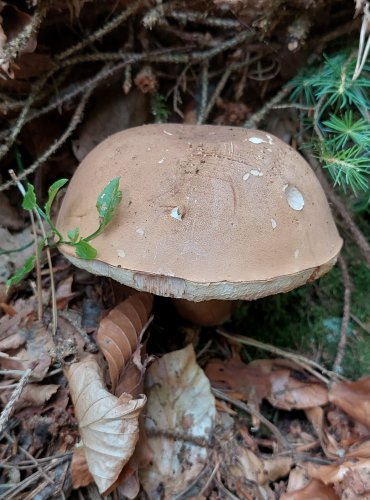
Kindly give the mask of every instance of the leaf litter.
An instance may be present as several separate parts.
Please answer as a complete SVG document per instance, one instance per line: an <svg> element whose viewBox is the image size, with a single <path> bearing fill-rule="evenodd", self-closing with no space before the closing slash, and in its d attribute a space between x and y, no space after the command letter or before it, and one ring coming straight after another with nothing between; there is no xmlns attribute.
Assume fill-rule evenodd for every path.
<svg viewBox="0 0 370 500"><path fill-rule="evenodd" d="M90 341L100 346L100 354L87 354L88 340L79 338L84 329L79 322L81 303L88 298L85 287L71 276L71 269L60 273L56 269L58 309L76 322L79 329L61 318L59 336L52 340L47 327L36 323L33 275L10 294L1 288L0 344L2 377L1 399L3 404L9 401L13 388L26 369L32 369L31 381L18 400L0 445L4 465L1 486L11 479L15 485L5 491L9 498L48 498L46 487L54 484L53 494L70 496L69 473L61 467L74 449L71 471L75 488L90 485L94 479L88 466L93 472L101 491L117 488L119 494L137 499L141 483L152 498L169 497L173 494L183 498L274 498L297 499L368 498L370 445L368 400L370 389L368 381L326 383L297 364L279 359L259 360L246 364L237 356L226 355L222 348L213 350L217 360L206 360L204 372L200 367L191 345L181 349L186 342L182 339L175 352L165 354L167 343L156 350L147 349L145 333L151 309L133 298L124 305L115 307L110 295L110 286L93 283L99 309L89 332ZM96 93L98 110L91 109L72 146L77 157L82 156L107 133L107 122L111 131L144 121L148 115L147 98L137 91L126 100L118 91L123 82L119 79ZM51 96L61 98L56 112L29 122L23 131L22 146L31 159L37 159L62 132L65 119L74 105L73 98L62 100L79 82L80 68L73 66L74 81L67 78L65 90L60 86L65 74L53 79ZM1 65L4 73L16 78L2 82L2 87L21 99L32 92L33 84L39 76L53 69L55 62L51 49L49 56L42 42L42 53L21 54L35 49L38 26L33 26L29 45ZM7 198L0 196L0 222L5 229L0 238L7 250L14 250L32 241L30 229L16 233L26 225ZM13 41L35 18L4 1L6 7L0 32L0 48ZM35 177L36 192L41 192L45 176L74 171L75 165L69 145L39 168ZM236 109L233 103L220 96L216 106L225 111L219 121L240 124L247 118L250 109ZM16 267L21 267L27 258L27 252L6 254L9 258L0 259L1 281L5 281ZM67 18L80 15L84 1L73 1L72 5L56 4L61 19L68 25ZM11 119L20 102L11 98L2 104ZM71 339L76 361L69 366L66 346ZM95 332L95 320L106 308L111 309L101 321L99 332ZM140 43L148 50L151 44L144 31L139 32ZM128 90L132 82L130 65L125 74L124 88ZM181 104L176 82L173 93L175 109ZM119 429L120 455L112 454L116 449L115 429ZM89 465L86 459L85 443L102 453L89 453ZM63 51L70 43L72 34L60 38ZM273 428L286 437L287 446L279 442ZM40 482L37 487L25 483L38 474ZM127 46L131 51L130 40L133 24L128 24ZM153 337L162 327L158 321L151 332ZM99 55L100 42L93 44L94 55ZM29 12L41 2L27 2ZM49 286L49 277L43 276L44 292ZM161 25L164 31L178 25L174 23ZM5 25L10 12L15 26ZM207 28L206 40L212 41L212 30ZM169 464L175 468L176 480L171 476ZM180 29L170 38L186 34ZM267 91L268 81L263 81L263 94ZM39 101L46 104L47 90ZM178 339L168 341L172 350ZM60 489L56 470L62 475ZM74 410L69 399L71 393L75 403ZM236 50L230 58L240 58ZM147 351L158 356L154 361ZM266 427L263 417L272 423ZM180 86L186 87L185 76ZM175 377L181 367L181 377Z"/></svg>

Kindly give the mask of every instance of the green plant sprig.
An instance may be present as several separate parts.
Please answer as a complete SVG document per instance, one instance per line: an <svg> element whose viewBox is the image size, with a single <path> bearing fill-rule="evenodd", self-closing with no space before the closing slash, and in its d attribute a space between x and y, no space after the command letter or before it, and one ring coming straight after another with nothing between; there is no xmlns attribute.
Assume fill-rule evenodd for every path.
<svg viewBox="0 0 370 500"><path fill-rule="evenodd" d="M355 52L344 51L331 57L325 56L321 68L300 75L292 81L293 89L290 100L296 102L302 116L306 134L310 129L315 135L308 146L332 177L335 184L341 185L344 190L349 185L355 194L361 191L369 192L370 158L370 64L364 65L361 76L355 80L351 79L355 70L357 57ZM305 106L312 109L304 110Z"/></svg>
<svg viewBox="0 0 370 500"><path fill-rule="evenodd" d="M83 259L91 260L96 258L97 254L97 250L89 242L101 234L112 219L115 210L122 200L122 192L119 187L120 177L112 179L99 195L96 204L99 220L98 228L94 232L89 235L84 237L80 235L80 230L78 227L67 231L67 240L63 237L51 220L51 208L56 196L61 188L68 182L68 179L61 179L53 183L48 190L48 198L43 208L38 204L33 184L28 183L22 203L22 207L26 210L31 211L36 210L42 219L46 221L50 228L50 232L45 239L39 241L39 255L46 246L56 247L63 244L74 247L77 256ZM23 280L26 275L32 271L35 265L36 256L32 255L26 261L22 268L18 269L14 274L6 283L7 287L17 284ZM49 238L57 238L51 245L49 242Z"/></svg>

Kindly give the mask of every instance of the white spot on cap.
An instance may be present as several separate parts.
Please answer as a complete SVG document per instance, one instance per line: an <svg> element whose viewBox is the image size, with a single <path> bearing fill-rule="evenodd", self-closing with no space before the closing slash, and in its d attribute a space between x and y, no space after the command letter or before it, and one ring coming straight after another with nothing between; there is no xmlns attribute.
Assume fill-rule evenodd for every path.
<svg viewBox="0 0 370 500"><path fill-rule="evenodd" d="M243 175L243 179L244 181L248 180L249 176L250 178L250 173L249 172Z"/></svg>
<svg viewBox="0 0 370 500"><path fill-rule="evenodd" d="M136 228L136 232L139 236L143 236L145 232L144 231L142 228L138 228L137 230Z"/></svg>
<svg viewBox="0 0 370 500"><path fill-rule="evenodd" d="M259 170L254 169L250 171L250 174L254 176L259 177L263 176L263 173Z"/></svg>
<svg viewBox="0 0 370 500"><path fill-rule="evenodd" d="M265 140L259 137L251 137L247 140L250 140L248 141L254 144L260 144L266 142Z"/></svg>
<svg viewBox="0 0 370 500"><path fill-rule="evenodd" d="M163 130L163 133L167 135L172 136L173 134L165 130Z"/></svg>
<svg viewBox="0 0 370 500"><path fill-rule="evenodd" d="M266 134L266 136L268 140L268 142L270 145L274 143L273 142L272 137L268 134Z"/></svg>
<svg viewBox="0 0 370 500"><path fill-rule="evenodd" d="M164 162L164 158L163 158L159 160L158 163L158 164L162 164Z"/></svg>
<svg viewBox="0 0 370 500"><path fill-rule="evenodd" d="M170 213L171 217L172 217L178 220L182 220L182 215L179 207L176 207L172 209Z"/></svg>
<svg viewBox="0 0 370 500"><path fill-rule="evenodd" d="M277 223L275 219L271 218L271 225L274 230L277 226Z"/></svg>
<svg viewBox="0 0 370 500"><path fill-rule="evenodd" d="M294 252L294 257L297 259L299 256L299 252L300 254L299 249L296 249Z"/></svg>
<svg viewBox="0 0 370 500"><path fill-rule="evenodd" d="M126 255L124 250L122 249L118 249L117 251L117 255L122 258L124 258Z"/></svg>
<svg viewBox="0 0 370 500"><path fill-rule="evenodd" d="M288 184L284 184L282 188L282 191L285 192L285 191L288 187Z"/></svg>
<svg viewBox="0 0 370 500"><path fill-rule="evenodd" d="M284 189L287 199L289 205L293 210L300 211L303 209L304 205L304 199L302 194L296 187L292 186L288 186Z"/></svg>

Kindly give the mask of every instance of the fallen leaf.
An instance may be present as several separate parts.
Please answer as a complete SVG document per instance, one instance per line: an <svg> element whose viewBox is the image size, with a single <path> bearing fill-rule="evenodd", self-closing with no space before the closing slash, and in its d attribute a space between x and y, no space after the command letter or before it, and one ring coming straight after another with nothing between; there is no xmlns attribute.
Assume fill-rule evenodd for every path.
<svg viewBox="0 0 370 500"><path fill-rule="evenodd" d="M347 461L340 464L324 465L318 465L311 463L306 463L306 469L311 478L317 479L327 485L333 484L340 495L340 498L353 500L359 498L369 498L370 492L370 459L359 459L356 461Z"/></svg>
<svg viewBox="0 0 370 500"><path fill-rule="evenodd" d="M213 428L216 414L214 397L211 392L210 384L202 369L197 364L193 347L189 345L184 349L167 354L152 364L148 370L146 384L147 388L148 400L145 416L145 426L147 431L149 445L153 452L153 458L150 465L140 470L140 479L143 487L150 498L155 498L160 488L161 498L166 499L174 498L188 487L200 473L208 461L208 452L207 447Z"/></svg>
<svg viewBox="0 0 370 500"><path fill-rule="evenodd" d="M84 448L80 447L76 447L73 452L72 460L71 465L72 484L74 489L78 489L82 487L86 487L94 481L93 477L90 472L88 466L86 459L85 452Z"/></svg>
<svg viewBox="0 0 370 500"><path fill-rule="evenodd" d="M232 390L240 393L241 398L258 407L261 403L263 399L268 397L271 392L271 384L269 378L264 373L261 367L244 364L240 359L232 358L225 361L217 360L211 360L207 365L205 372L214 387L222 389Z"/></svg>
<svg viewBox="0 0 370 500"><path fill-rule="evenodd" d="M322 482L318 480L313 479L304 487L300 489L283 494L280 498L280 500L339 500L340 497L337 496L332 487L326 485Z"/></svg>
<svg viewBox="0 0 370 500"><path fill-rule="evenodd" d="M140 345L141 335L144 327L148 320L153 300L151 294L142 294L134 294L110 311L108 315L101 320L96 337L97 342L108 363L109 370L112 386L112 392L115 392L125 366L133 358L133 354L139 349L136 355L136 361L135 365L141 374Z"/></svg>
<svg viewBox="0 0 370 500"><path fill-rule="evenodd" d="M238 359L232 358L225 361L215 360L208 363L206 373L213 385L235 391L242 394L249 403L258 407L263 399L267 399L274 407L286 410L301 409L325 405L328 401L327 388L306 374L299 370L297 366L284 360L255 360L247 365Z"/></svg>
<svg viewBox="0 0 370 500"><path fill-rule="evenodd" d="M294 492L294 491L302 489L308 484L309 480L308 476L304 468L299 466L295 466L290 472L286 489L287 492Z"/></svg>
<svg viewBox="0 0 370 500"><path fill-rule="evenodd" d="M326 456L333 459L337 459L340 455L340 448L334 437L329 433L325 423L325 415L323 409L318 406L317 407L306 409L305 412L308 419L311 423L320 441L323 450Z"/></svg>
<svg viewBox="0 0 370 500"><path fill-rule="evenodd" d="M70 301L76 294L72 290L73 278L73 274L65 279L59 282L56 288L56 301L58 309L64 309L68 305Z"/></svg>
<svg viewBox="0 0 370 500"><path fill-rule="evenodd" d="M96 92L95 105L92 106L80 130L78 139L72 141L73 152L79 162L98 144L103 141L106 137L124 129L141 125L146 122L149 114L149 102L148 97L136 90L131 91L128 95L124 95L121 86L112 86L109 88L105 87Z"/></svg>
<svg viewBox="0 0 370 500"><path fill-rule="evenodd" d="M54 384L28 384L23 391L16 405L17 410L30 406L43 406L51 397L58 390L59 386Z"/></svg>
<svg viewBox="0 0 370 500"><path fill-rule="evenodd" d="M109 393L104 385L102 373L94 356L88 354L83 360L70 366L66 371L72 399L75 409L75 415L77 419L89 469L102 495L107 495L127 462L133 454L139 435L138 417L147 399L143 396L139 399L134 399L128 394L123 394L118 398Z"/></svg>
<svg viewBox="0 0 370 500"><path fill-rule="evenodd" d="M352 419L364 425L370 430L370 377L365 377L354 382L349 382L343 381L333 384L329 392L329 400L346 413L352 417Z"/></svg>

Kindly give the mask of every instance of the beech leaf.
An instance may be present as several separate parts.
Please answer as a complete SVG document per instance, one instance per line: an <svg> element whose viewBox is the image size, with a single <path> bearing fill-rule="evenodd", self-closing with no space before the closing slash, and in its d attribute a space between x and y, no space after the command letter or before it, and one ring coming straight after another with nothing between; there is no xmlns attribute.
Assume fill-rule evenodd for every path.
<svg viewBox="0 0 370 500"><path fill-rule="evenodd" d="M123 369L132 358L137 349L139 348L141 335L143 329L148 320L152 305L153 297L149 294L134 294L110 311L108 315L101 320L97 334L96 340L108 363L109 371L112 384L112 392L115 392L119 380L122 374Z"/></svg>
<svg viewBox="0 0 370 500"><path fill-rule="evenodd" d="M144 395L139 399L134 399L128 394L123 394L118 398L108 392L103 381L103 376L97 361L93 355L87 355L83 360L70 366L67 371L71 395L75 408L75 415L79 424L80 434L82 440L89 469L102 495L108 494L111 486L115 483L124 466L128 462L134 451L139 435L139 426L138 421L140 412L147 401Z"/></svg>
<svg viewBox="0 0 370 500"><path fill-rule="evenodd" d="M214 397L212 394L210 384L202 369L197 364L193 347L190 345L185 348L165 355L150 366L147 372L147 385L148 403L145 414L145 424L148 434L148 443L153 452L152 462L147 466L140 469L140 477L142 485L150 498L159 498L157 491L161 491L161 499L172 499L184 491L199 475L207 462L208 456L207 446L213 429L216 414Z"/></svg>

